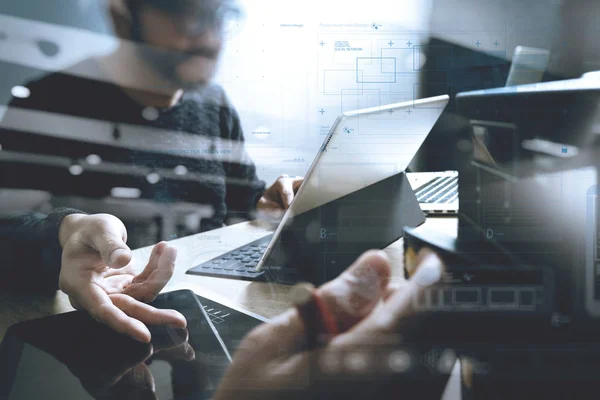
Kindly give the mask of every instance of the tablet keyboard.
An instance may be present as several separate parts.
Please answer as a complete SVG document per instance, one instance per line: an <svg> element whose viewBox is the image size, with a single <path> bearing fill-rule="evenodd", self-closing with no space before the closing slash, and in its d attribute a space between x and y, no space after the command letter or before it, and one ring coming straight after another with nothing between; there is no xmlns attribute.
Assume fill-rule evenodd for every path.
<svg viewBox="0 0 600 400"><path fill-rule="evenodd" d="M262 255L265 251L273 235L273 233L267 236L228 252L192 268L185 273L189 274L247 280L263 280L265 275L264 271L258 272L255 269Z"/></svg>

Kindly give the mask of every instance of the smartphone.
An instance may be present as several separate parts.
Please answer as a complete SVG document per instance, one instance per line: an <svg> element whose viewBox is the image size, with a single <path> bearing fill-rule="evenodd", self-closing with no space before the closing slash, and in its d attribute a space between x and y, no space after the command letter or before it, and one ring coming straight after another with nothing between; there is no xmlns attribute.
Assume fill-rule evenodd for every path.
<svg viewBox="0 0 600 400"><path fill-rule="evenodd" d="M187 329L177 329L166 326L149 326L152 336L151 344L141 343L116 332L92 319L86 312L78 311L22 322L14 325L9 329L0 347L0 399L18 400L33 399L114 399L155 397L161 399L185 398L190 399L208 399L212 397L231 360L229 353L202 305L195 294L187 289L159 295L152 305L158 308L178 310L186 317L188 324Z"/></svg>

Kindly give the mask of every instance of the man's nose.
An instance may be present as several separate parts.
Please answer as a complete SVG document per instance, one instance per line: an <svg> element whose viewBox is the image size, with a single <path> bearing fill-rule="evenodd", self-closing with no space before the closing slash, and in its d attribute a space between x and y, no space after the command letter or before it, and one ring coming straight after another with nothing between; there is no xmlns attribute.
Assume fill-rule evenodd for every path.
<svg viewBox="0 0 600 400"><path fill-rule="evenodd" d="M201 31L197 31L188 35L188 47L192 49L199 48L220 49L223 41L222 35L223 34L213 28L205 29Z"/></svg>

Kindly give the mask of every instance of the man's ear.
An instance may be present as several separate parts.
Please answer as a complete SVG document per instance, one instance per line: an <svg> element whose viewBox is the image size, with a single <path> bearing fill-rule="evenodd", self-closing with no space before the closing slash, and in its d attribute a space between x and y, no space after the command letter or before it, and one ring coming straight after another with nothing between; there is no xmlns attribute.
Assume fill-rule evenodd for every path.
<svg viewBox="0 0 600 400"><path fill-rule="evenodd" d="M110 0L109 5L109 10L110 14L113 24L116 35L121 39L126 40L132 40L132 17L128 7L125 2L129 0Z"/></svg>

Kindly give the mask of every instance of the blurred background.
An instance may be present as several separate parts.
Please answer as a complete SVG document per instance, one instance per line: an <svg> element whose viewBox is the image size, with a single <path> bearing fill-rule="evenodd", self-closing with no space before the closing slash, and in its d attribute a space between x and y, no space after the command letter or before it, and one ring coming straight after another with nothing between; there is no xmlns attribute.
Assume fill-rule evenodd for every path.
<svg viewBox="0 0 600 400"><path fill-rule="evenodd" d="M224 89L240 116L247 149L257 166L258 176L270 185L280 174L305 175L330 127L341 112L443 94L455 95L461 91L504 86L516 46L525 46L546 50L551 54L543 80L563 79L600 69L597 35L598 6L591 1L527 0L423 0L354 2L325 0L240 0L239 5L244 14L229 33L216 80ZM108 0L20 0L0 2L0 121L12 97L27 97L27 83L52 72L63 70L90 57L111 53L118 45L107 11ZM74 207L91 213L108 212L120 217L128 227L130 244L133 248L197 232L204 211L201 204L185 203L169 204L117 190L108 195L90 196L74 186L56 191L32 180L18 185L2 183L19 174L24 162L36 165L41 158L6 151L0 147L0 214L4 216L30 211L46 212L57 206ZM410 166L413 171L452 169L453 156L445 144L452 141L439 129L431 134ZM85 165L102 162L92 157L83 162L64 160L65 178L85 173ZM0 146L3 132L16 128L0 125ZM407 115L389 116L401 124Z"/></svg>

